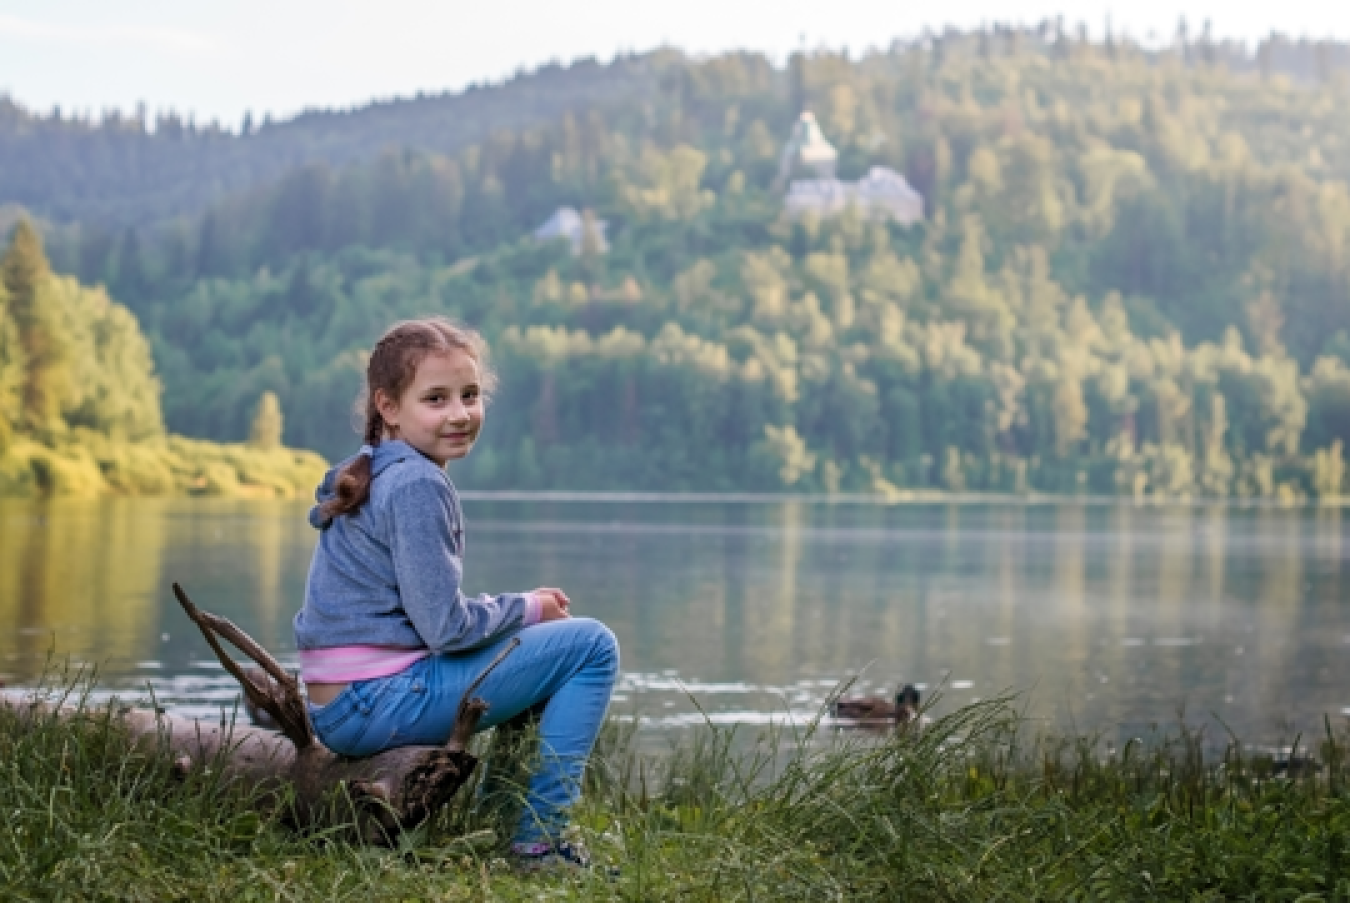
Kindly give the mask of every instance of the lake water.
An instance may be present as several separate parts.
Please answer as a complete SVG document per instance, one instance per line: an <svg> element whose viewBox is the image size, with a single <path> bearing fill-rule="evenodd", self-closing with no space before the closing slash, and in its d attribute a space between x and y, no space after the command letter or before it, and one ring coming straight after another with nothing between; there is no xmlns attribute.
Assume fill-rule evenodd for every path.
<svg viewBox="0 0 1350 903"><path fill-rule="evenodd" d="M1275 740L1293 730L1321 731L1324 713L1340 725L1350 710L1350 607L1342 510L1058 504L920 504L892 506L801 501L707 502L506 500L468 496L467 590L481 592L558 585L569 591L576 612L600 618L615 630L623 648L624 673L616 704L670 730L702 719L754 723L810 716L839 682L856 679L856 692L890 692L902 680L941 694L940 710L1009 690L1021 691L1032 715L1125 735L1174 718L1182 705L1191 720L1221 719L1245 738ZM102 687L132 694L151 688L167 704L192 713L215 713L238 693L173 600L168 585L179 580L200 605L234 620L289 664L295 662L289 622L300 600L314 536L300 503L121 499L96 502L0 502L0 679L11 686L32 684L50 660L97 666Z"/></svg>

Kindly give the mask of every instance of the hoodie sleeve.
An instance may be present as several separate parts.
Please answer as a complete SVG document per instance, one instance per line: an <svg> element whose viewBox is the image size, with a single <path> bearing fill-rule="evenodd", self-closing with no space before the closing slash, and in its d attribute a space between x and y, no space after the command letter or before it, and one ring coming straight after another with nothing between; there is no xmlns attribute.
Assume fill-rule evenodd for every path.
<svg viewBox="0 0 1350 903"><path fill-rule="evenodd" d="M540 604L532 593L510 593L497 596L466 597L461 590L463 568L460 553L459 518L452 491L443 479L418 479L398 488L390 499L389 513L390 549L402 605L416 631L429 648L437 653L471 650L538 620Z"/></svg>

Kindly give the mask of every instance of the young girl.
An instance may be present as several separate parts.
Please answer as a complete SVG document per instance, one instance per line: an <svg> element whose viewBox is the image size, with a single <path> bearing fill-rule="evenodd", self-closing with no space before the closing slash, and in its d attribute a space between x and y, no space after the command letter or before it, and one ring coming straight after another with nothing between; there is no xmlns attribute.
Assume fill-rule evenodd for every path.
<svg viewBox="0 0 1350 903"><path fill-rule="evenodd" d="M526 865L585 864L583 851L560 840L568 809L579 797L582 773L605 714L619 666L615 636L599 621L571 617L569 597L557 588L470 598L461 591L464 516L444 466L468 454L482 429L486 398L495 382L480 335L438 317L395 324L377 343L368 362L365 443L357 455L330 471L319 488L309 521L321 532L307 582L305 604L293 621L313 726L322 742L335 752L359 758L401 745L441 745L448 739L460 696L513 635L520 643L476 693L490 705L479 729L491 727L542 704L539 729L544 760L530 782L526 806L513 841L513 852Z"/></svg>

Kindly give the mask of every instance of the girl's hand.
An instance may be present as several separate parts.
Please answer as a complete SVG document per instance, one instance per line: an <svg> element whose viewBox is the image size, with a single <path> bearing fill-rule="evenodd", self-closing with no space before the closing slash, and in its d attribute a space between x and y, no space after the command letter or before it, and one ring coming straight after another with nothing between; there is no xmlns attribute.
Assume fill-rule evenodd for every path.
<svg viewBox="0 0 1350 903"><path fill-rule="evenodd" d="M540 588L533 591L541 602L541 612L540 623L568 618L570 618L570 600L562 590L555 588Z"/></svg>

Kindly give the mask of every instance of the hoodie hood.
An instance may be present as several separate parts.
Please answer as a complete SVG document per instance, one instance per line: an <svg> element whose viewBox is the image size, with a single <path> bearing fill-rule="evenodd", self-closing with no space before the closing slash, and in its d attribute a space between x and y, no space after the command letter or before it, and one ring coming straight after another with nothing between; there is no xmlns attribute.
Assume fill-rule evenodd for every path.
<svg viewBox="0 0 1350 903"><path fill-rule="evenodd" d="M324 530L333 522L333 518L323 512L321 506L337 497L336 484L341 471L359 457L353 454L328 470L316 491L315 496L317 504L310 509L309 522L315 529ZM424 457L419 452L403 440L386 440L373 447L372 462L372 478L377 477L391 466L406 460Z"/></svg>

